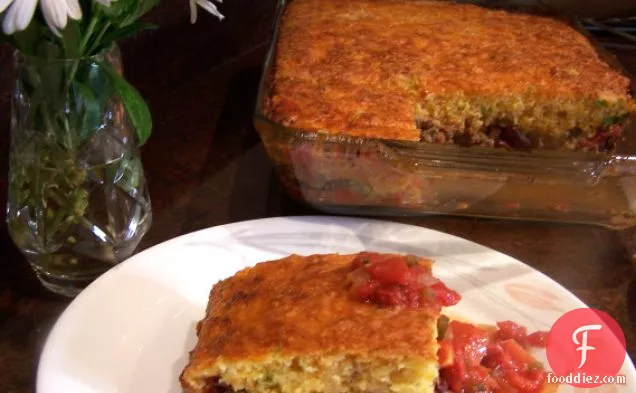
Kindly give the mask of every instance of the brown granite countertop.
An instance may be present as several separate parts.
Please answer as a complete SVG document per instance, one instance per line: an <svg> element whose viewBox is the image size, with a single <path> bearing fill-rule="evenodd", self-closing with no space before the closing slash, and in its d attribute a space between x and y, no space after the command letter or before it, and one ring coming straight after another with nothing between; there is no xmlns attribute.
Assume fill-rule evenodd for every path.
<svg viewBox="0 0 636 393"><path fill-rule="evenodd" d="M150 17L162 27L122 44L127 76L149 101L155 124L152 137L142 151L153 204L154 223L139 249L143 249L178 235L206 227L249 219L282 215L319 214L293 202L285 196L250 122L261 66L269 37L276 4L274 0L229 0L221 6L227 18L222 24L202 12L196 25L189 25L187 0L166 0ZM636 281L635 277L636 230L613 232L599 227L442 217L401 218L388 219L437 229L472 240L508 254L543 272L567 288L589 305L607 312L617 320L626 334L629 356L636 358ZM34 391L34 378L40 349L50 327L70 301L49 293L42 288L9 238L5 226L0 226L0 374L0 392L19 393ZM5 205L9 123L10 53L6 47L0 47L0 205ZM636 50L618 52L624 64L636 73Z"/></svg>

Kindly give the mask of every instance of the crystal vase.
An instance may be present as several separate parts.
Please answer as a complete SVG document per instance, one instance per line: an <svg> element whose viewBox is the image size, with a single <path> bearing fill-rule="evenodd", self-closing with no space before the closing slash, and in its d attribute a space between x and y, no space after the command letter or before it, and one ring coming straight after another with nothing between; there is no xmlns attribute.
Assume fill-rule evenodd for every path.
<svg viewBox="0 0 636 393"><path fill-rule="evenodd" d="M117 263L132 255L151 224L151 206L137 141L124 106L113 85L113 79L109 73L122 74L121 55L115 46L100 55L82 59L56 60L28 57L16 52L14 59L15 85L12 97L12 112L7 221L10 235L45 287L59 294L74 296L92 281Z"/></svg>

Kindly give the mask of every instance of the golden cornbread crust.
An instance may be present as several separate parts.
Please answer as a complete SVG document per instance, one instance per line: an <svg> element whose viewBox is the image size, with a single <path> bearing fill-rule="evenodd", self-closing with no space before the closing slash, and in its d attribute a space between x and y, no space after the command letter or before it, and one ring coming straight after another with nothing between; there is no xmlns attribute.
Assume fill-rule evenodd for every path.
<svg viewBox="0 0 636 393"><path fill-rule="evenodd" d="M587 38L566 23L549 17L484 8L479 6L441 1L393 0L292 0L284 11L275 50L273 78L263 112L272 120L294 128L331 134L440 143L494 146L501 139L508 146L576 150L602 149L608 137L599 142L599 133L620 122L635 109L629 92L630 80L603 61ZM502 135L502 123L511 124L523 133L520 137ZM611 137L616 138L618 133L614 129Z"/></svg>
<svg viewBox="0 0 636 393"><path fill-rule="evenodd" d="M425 309L399 308L384 308L362 302L352 297L347 278L354 255L329 254L304 257L293 255L280 260L260 263L216 284L211 291L206 315L198 327L198 342L191 353L190 362L180 377L183 387L187 393L207 392L210 377L218 377L227 384L238 369L269 361L276 357L292 360L288 368L299 367L297 359L336 359L340 361L353 359L361 365L378 358L394 379L400 370L400 366L390 366L390 361L397 359L405 364L413 360L428 367L419 377L426 377L427 387L417 387L417 391L431 392L437 373L437 312ZM256 391L246 386L230 386L236 390ZM309 378L312 372L310 367L306 373L302 378ZM260 375L250 375L248 379L265 378ZM262 389L257 391L286 391L280 388L274 390ZM375 391L370 386L366 391ZM431 263L423 260L419 263Z"/></svg>

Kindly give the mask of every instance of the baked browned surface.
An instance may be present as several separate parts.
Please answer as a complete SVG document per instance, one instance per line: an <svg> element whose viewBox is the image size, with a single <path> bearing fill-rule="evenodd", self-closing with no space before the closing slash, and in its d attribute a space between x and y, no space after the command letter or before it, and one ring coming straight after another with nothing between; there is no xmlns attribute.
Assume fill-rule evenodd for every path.
<svg viewBox="0 0 636 393"><path fill-rule="evenodd" d="M220 377L223 383L239 380L237 374L253 369L253 365L271 363L273 359L288 359L291 365L280 372L268 367L269 378L283 378L278 373L292 372L303 365L304 359L347 358L359 363L382 359L382 367L388 368L387 363L394 360L406 363L412 358L429 369L422 371L422 375L429 375L428 386L417 391L432 392L434 381L437 375L437 312L422 308L385 308L363 303L351 296L347 276L351 271L350 263L356 255L340 255L333 254L303 257L294 255L280 260L260 263L216 284L211 291L206 315L199 325L198 341L191 355L190 362L180 378L186 392L205 392L205 381L212 377ZM247 375L241 375L240 379L255 380L264 378L261 372L251 372ZM390 373L399 373L400 365L388 367ZM305 375L300 375L300 379L308 379L312 373L305 370ZM236 390L245 389L245 386L230 386ZM271 391L286 392L279 387ZM376 391L369 386L368 391Z"/></svg>
<svg viewBox="0 0 636 393"><path fill-rule="evenodd" d="M388 139L485 145L494 145L502 134L501 129L512 124L533 147L587 150L586 141L608 131L610 126L621 121L634 107L629 92L629 80L604 62L586 38L566 23L547 17L489 9L473 5L430 1L370 0L292 0L284 13L276 46L273 81L265 112L272 120L301 129L327 133Z"/></svg>

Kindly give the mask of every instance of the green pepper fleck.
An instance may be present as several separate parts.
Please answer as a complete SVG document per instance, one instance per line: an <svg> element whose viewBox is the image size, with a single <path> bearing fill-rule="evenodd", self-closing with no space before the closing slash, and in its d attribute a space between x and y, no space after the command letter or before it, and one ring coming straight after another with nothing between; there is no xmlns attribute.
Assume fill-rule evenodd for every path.
<svg viewBox="0 0 636 393"><path fill-rule="evenodd" d="M541 362L537 361L535 361L528 366L529 370L534 371L544 370L543 369L543 365Z"/></svg>
<svg viewBox="0 0 636 393"><path fill-rule="evenodd" d="M440 315L440 316L437 323L438 335L438 341L444 338L448 329L449 319L448 317L444 315Z"/></svg>
<svg viewBox="0 0 636 393"><path fill-rule="evenodd" d="M472 390L476 393L485 392L487 391L486 387L484 383L478 383L477 385L476 383L474 390Z"/></svg>
<svg viewBox="0 0 636 393"><path fill-rule="evenodd" d="M605 100L600 100L596 101L596 107L599 108L604 108L608 107L608 102Z"/></svg>
<svg viewBox="0 0 636 393"><path fill-rule="evenodd" d="M411 267L417 265L418 260L416 256L411 255L407 255L405 259L408 266Z"/></svg>
<svg viewBox="0 0 636 393"><path fill-rule="evenodd" d="M629 114L621 114L623 115L611 116L606 117L603 121L603 126L608 127L615 124L620 124L622 123L628 118Z"/></svg>

